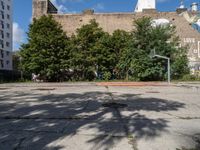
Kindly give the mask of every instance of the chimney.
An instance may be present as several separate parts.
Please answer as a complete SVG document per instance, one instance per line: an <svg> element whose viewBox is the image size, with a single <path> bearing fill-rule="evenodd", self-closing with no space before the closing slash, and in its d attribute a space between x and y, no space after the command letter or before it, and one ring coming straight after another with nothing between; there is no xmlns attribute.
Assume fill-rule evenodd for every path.
<svg viewBox="0 0 200 150"><path fill-rule="evenodd" d="M187 7L186 9L184 5L184 0L180 0L180 5L176 10L177 13L180 14L187 11Z"/></svg>
<svg viewBox="0 0 200 150"><path fill-rule="evenodd" d="M191 11L193 12L197 12L198 10L198 3L192 3L191 6Z"/></svg>

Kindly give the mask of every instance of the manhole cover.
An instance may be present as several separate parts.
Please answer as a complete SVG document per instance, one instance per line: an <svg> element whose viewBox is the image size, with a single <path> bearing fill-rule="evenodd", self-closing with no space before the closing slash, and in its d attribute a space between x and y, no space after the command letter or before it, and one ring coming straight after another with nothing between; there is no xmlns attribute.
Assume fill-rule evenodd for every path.
<svg viewBox="0 0 200 150"><path fill-rule="evenodd" d="M51 91L56 89L54 88L39 88L37 89L33 89L33 90L46 91Z"/></svg>
<svg viewBox="0 0 200 150"><path fill-rule="evenodd" d="M124 108L128 106L127 104L120 103L110 102L109 103L105 103L101 105L104 107L115 108Z"/></svg>

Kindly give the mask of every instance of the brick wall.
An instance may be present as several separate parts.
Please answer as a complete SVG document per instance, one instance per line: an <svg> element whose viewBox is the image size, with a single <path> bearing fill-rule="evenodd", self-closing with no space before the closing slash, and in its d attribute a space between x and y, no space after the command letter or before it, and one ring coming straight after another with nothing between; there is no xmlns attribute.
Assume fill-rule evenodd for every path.
<svg viewBox="0 0 200 150"><path fill-rule="evenodd" d="M176 31L181 40L181 44L184 45L189 45L189 48L188 57L190 61L191 66L198 65L200 66L200 33L193 29L187 20L182 16L176 12L159 12L151 11L153 12L143 13L94 13L72 14L52 14L56 21L57 21L62 25L63 29L69 36L75 33L76 29L81 27L82 25L87 24L88 24L91 19L95 19L103 29L105 31L111 34L114 30L121 29L126 31L130 31L134 28L133 25L133 21L144 16L153 18L154 19L158 19L162 18L167 19L174 25L176 26ZM43 15L48 13L47 12L48 0L34 0L33 5L33 17L38 18ZM45 6L42 2L43 2L46 1L46 2Z"/></svg>

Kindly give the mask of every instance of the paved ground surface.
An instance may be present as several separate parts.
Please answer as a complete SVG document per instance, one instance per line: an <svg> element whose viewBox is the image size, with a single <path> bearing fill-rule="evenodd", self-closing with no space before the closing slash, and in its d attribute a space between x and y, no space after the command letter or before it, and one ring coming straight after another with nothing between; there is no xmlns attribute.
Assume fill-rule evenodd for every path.
<svg viewBox="0 0 200 150"><path fill-rule="evenodd" d="M182 147L200 149L200 84L190 84L182 83L170 86L105 86L98 86L94 83L58 84L59 83L44 84L4 84L0 85L0 150L38 150L42 149L49 150L175 150ZM110 108L108 103L114 104ZM120 103L123 105L116 105Z"/></svg>

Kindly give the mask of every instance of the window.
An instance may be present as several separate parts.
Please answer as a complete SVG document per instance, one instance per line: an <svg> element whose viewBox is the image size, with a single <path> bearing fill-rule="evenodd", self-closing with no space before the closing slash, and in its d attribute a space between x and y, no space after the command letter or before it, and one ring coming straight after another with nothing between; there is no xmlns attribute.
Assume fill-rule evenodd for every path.
<svg viewBox="0 0 200 150"><path fill-rule="evenodd" d="M0 40L0 48L4 48L4 44L3 40Z"/></svg>
<svg viewBox="0 0 200 150"><path fill-rule="evenodd" d="M7 6L7 10L10 10L10 6L8 4Z"/></svg>
<svg viewBox="0 0 200 150"><path fill-rule="evenodd" d="M6 33L7 38L10 38L10 34L8 33Z"/></svg>
<svg viewBox="0 0 200 150"><path fill-rule="evenodd" d="M0 21L0 25L3 30L4 28L4 23L1 19Z"/></svg>
<svg viewBox="0 0 200 150"><path fill-rule="evenodd" d="M2 11L0 11L1 18L4 19L4 12Z"/></svg>
<svg viewBox="0 0 200 150"><path fill-rule="evenodd" d="M8 13L7 15L7 19L9 20L10 19L10 15Z"/></svg>
<svg viewBox="0 0 200 150"><path fill-rule="evenodd" d="M4 51L2 50L1 49L0 54L1 58L4 58Z"/></svg>
<svg viewBox="0 0 200 150"><path fill-rule="evenodd" d="M0 38L4 39L4 34L3 30L0 30Z"/></svg>
<svg viewBox="0 0 200 150"><path fill-rule="evenodd" d="M1 7L4 11L4 3L5 2L1 1Z"/></svg>
<svg viewBox="0 0 200 150"><path fill-rule="evenodd" d="M4 68L4 65L3 60L0 60L0 64L1 68Z"/></svg>
<svg viewBox="0 0 200 150"><path fill-rule="evenodd" d="M7 59L6 64L9 65L10 61L8 60Z"/></svg>
<svg viewBox="0 0 200 150"><path fill-rule="evenodd" d="M7 23L7 29L11 28L10 27L10 24Z"/></svg>
<svg viewBox="0 0 200 150"><path fill-rule="evenodd" d="M6 42L6 46L9 47L10 47L10 43L8 42Z"/></svg>
<svg viewBox="0 0 200 150"><path fill-rule="evenodd" d="M10 52L8 51L6 51L6 55L9 56Z"/></svg>

